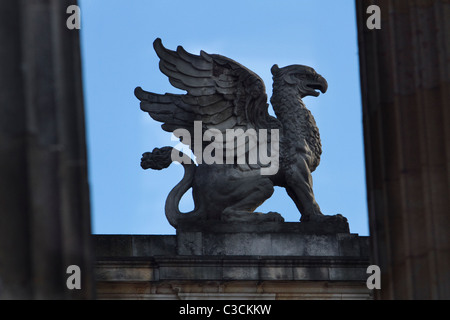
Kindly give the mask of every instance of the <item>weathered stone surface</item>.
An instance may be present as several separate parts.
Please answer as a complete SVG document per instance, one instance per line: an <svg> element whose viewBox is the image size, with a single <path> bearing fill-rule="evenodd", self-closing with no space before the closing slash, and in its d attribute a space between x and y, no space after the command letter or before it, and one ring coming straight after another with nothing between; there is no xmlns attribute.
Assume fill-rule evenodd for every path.
<svg viewBox="0 0 450 320"><path fill-rule="evenodd" d="M207 232L203 231L191 232L178 231L176 235L94 235L93 240L97 257L96 272L97 285L99 298L116 299L371 299L371 293L365 285L367 277L366 271L369 264L368 238L349 233L325 234L299 233L294 224L287 224L285 228L281 228L276 232Z"/></svg>
<svg viewBox="0 0 450 320"><path fill-rule="evenodd" d="M328 221L289 222L272 221L264 222L255 222L251 223L233 222L213 221L215 222L205 221L180 221L178 227L178 232L195 232L218 233L265 233L269 232L274 233L288 233L309 234L313 234L317 235L326 234L349 233L349 225L347 221L343 219L337 218L335 219L328 219Z"/></svg>
<svg viewBox="0 0 450 320"><path fill-rule="evenodd" d="M175 280L192 281L270 281L284 280L289 281L367 281L366 270L369 264L368 257L296 257L292 256L283 258L272 256L263 257L249 256L160 256L143 258L134 257L110 259L104 258L98 260L96 271L98 281L171 281Z"/></svg>
<svg viewBox="0 0 450 320"><path fill-rule="evenodd" d="M210 299L235 300L330 300L366 300L372 298L371 293L364 284L354 281L344 283L340 282L300 281L216 281L201 282L179 281L173 281L169 282L121 282L120 284L113 282L98 282L98 299L117 299L180 300L206 300Z"/></svg>
<svg viewBox="0 0 450 320"><path fill-rule="evenodd" d="M175 236L141 235L94 235L94 241L97 257L140 257L163 256L215 256L219 255L242 256L299 256L306 257L310 256L357 257L368 257L368 237L363 237L353 234L317 235L289 233L225 233L221 234L194 232L182 232Z"/></svg>
<svg viewBox="0 0 450 320"><path fill-rule="evenodd" d="M96 257L143 257L157 255L172 255L176 254L176 236L164 235L95 235L93 238L95 247Z"/></svg>
<svg viewBox="0 0 450 320"><path fill-rule="evenodd" d="M183 232L174 236L100 235L94 236L97 258L96 272L99 298L142 299L238 299L295 299L304 298L319 299L368 299L372 296L365 284L367 277L366 270L369 264L368 247L368 238L352 234L319 235L286 233L267 233L207 234L199 232Z"/></svg>
<svg viewBox="0 0 450 320"><path fill-rule="evenodd" d="M177 253L180 255L245 255L268 256L368 256L368 237L359 237L357 234L335 234L321 235L294 233L215 233L190 232L179 232L177 236Z"/></svg>

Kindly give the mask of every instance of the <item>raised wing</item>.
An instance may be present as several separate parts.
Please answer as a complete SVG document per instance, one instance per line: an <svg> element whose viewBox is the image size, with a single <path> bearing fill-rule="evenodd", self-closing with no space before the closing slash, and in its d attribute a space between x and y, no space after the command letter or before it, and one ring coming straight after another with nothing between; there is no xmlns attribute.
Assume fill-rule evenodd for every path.
<svg viewBox="0 0 450 320"><path fill-rule="evenodd" d="M152 118L163 123L162 127L165 131L172 132L177 129L185 129L190 131L193 138L194 121L202 121L203 131L207 129L217 129L224 133L229 129L269 129L269 119L267 97L262 79L256 74L240 64L226 57L214 54L208 54L203 51L198 55L190 54L180 46L174 51L166 49L159 38L154 41L154 48L160 60L159 69L168 77L170 82L175 87L187 91L185 95L169 94L161 95L144 91L139 86L135 91L135 95L141 102L141 109L149 113Z"/></svg>

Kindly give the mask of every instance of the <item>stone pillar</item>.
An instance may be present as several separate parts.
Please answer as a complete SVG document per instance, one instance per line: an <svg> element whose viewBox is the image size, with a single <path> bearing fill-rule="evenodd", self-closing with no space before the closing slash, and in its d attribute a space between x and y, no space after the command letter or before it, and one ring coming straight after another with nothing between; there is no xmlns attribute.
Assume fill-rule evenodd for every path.
<svg viewBox="0 0 450 320"><path fill-rule="evenodd" d="M372 263L381 266L382 288L374 295L379 299L450 299L450 109L450 0L382 0L378 1L356 0L359 41L365 147L370 229L372 244ZM378 5L381 10L381 29L368 30L366 23L369 16L366 11L369 5Z"/></svg>
<svg viewBox="0 0 450 320"><path fill-rule="evenodd" d="M79 31L66 29L66 19L70 16L65 12L68 6L77 3L72 0L36 0L30 1L6 0L0 2L0 299L80 299L93 297L92 259L90 241L90 215L82 87L79 39ZM68 276L66 272L68 265L78 265L81 269L81 290L68 290L66 286Z"/></svg>

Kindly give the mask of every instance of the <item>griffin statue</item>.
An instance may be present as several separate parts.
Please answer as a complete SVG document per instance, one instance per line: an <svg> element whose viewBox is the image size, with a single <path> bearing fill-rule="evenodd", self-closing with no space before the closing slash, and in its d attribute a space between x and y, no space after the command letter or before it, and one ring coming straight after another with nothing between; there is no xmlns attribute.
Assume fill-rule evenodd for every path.
<svg viewBox="0 0 450 320"><path fill-rule="evenodd" d="M175 155L180 155L185 171L184 177L173 189L166 200L165 213L170 224L176 228L182 221L243 222L255 223L284 221L280 214L271 212L265 214L254 211L274 193L274 186L284 187L301 213L301 222L336 223L347 222L342 215L323 215L314 197L311 174L319 164L322 151L319 131L312 115L301 99L307 96L316 96L327 91L327 81L312 68L301 65L292 65L281 68L275 65L270 69L273 75L273 94L270 101L277 118L269 115L264 81L255 73L233 60L226 57L201 51L199 55L190 54L180 46L174 51L166 49L159 38L152 43L160 61L159 67L174 87L184 90L187 94L167 94L161 95L144 91L139 87L135 89L135 95L141 102L141 109L149 114L154 120L163 122L163 130L176 133L179 128L191 134L181 140L198 156L205 150L205 139L190 139L196 135L196 123L201 125L202 134L209 129L224 134L232 130L254 130L258 132L265 129L269 134L264 141L271 150L271 156L277 155L277 169L270 174L261 174L261 169L268 166L259 158L253 162L235 161L239 146L233 142L231 149L235 149L234 162L218 163L192 163L189 157L168 146L142 154L141 165L144 169L150 168L160 170L169 166L173 161ZM182 213L179 209L179 200L191 187L195 207L192 212ZM253 150L247 138L244 149L247 155Z"/></svg>

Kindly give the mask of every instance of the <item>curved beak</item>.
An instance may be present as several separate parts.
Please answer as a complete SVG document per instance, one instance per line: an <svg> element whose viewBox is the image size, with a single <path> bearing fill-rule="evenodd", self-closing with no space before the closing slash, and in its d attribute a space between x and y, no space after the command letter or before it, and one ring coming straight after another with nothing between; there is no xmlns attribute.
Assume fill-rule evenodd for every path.
<svg viewBox="0 0 450 320"><path fill-rule="evenodd" d="M317 81L318 79L318 83L320 86L320 87L316 89L319 89L322 93L326 93L326 92L328 88L328 84L326 80L326 79L319 75Z"/></svg>
<svg viewBox="0 0 450 320"><path fill-rule="evenodd" d="M326 80L322 76L317 74L314 78L313 80L306 84L306 85L309 89L305 96L309 95L317 97L321 94L316 90L320 90L323 94L324 93L326 92L328 88L328 84Z"/></svg>

